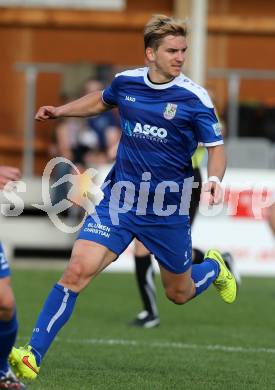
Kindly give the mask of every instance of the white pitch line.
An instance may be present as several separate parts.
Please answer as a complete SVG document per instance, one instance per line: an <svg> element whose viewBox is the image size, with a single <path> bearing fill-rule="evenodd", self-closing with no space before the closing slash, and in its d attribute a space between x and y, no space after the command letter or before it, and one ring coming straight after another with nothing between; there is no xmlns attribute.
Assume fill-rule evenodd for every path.
<svg viewBox="0 0 275 390"><path fill-rule="evenodd" d="M111 346L121 345L125 346L157 348L174 349L193 349L215 351L220 351L238 353L262 353L275 354L275 348L267 348L259 347L261 348L249 347L234 346L216 345L204 345L192 344L177 342L140 342L135 340L113 339L64 339L66 340L61 339L57 340L61 342L81 344L106 345Z"/></svg>
<svg viewBox="0 0 275 390"><path fill-rule="evenodd" d="M192 344L177 342L142 342L134 340L116 339L65 339L58 337L54 340L57 342L75 344L82 344L114 346L120 345L124 346L135 347L160 348L169 349L184 349L197 350L220 351L234 353L256 353L275 354L275 348L267 348L261 347L257 348L253 347L231 346L221 345L217 344L211 345L206 345ZM28 337L19 337L18 340L26 340Z"/></svg>

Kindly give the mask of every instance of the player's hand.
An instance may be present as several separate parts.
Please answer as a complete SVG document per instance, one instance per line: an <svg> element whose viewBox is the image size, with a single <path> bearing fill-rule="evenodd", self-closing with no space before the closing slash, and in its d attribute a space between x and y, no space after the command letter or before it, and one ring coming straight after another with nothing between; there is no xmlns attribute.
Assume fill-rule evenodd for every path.
<svg viewBox="0 0 275 390"><path fill-rule="evenodd" d="M51 106L43 106L41 107L40 107L35 116L35 119L38 121L44 121L50 119L54 119L58 117L57 107Z"/></svg>
<svg viewBox="0 0 275 390"><path fill-rule="evenodd" d="M7 183L20 180L21 174L21 173L19 169L14 167L6 166L0 166L0 189L3 189Z"/></svg>
<svg viewBox="0 0 275 390"><path fill-rule="evenodd" d="M212 206L213 205L215 205L221 203L223 199L223 191L220 183L215 182L211 181L208 181L208 182L204 184L202 189L203 193L203 197L206 199L208 204Z"/></svg>

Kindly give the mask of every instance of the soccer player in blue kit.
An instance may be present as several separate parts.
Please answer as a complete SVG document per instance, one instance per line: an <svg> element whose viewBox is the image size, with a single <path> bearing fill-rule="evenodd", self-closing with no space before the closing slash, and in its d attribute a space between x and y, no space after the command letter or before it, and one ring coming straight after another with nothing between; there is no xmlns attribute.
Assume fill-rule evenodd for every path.
<svg viewBox="0 0 275 390"><path fill-rule="evenodd" d="M28 345L20 348L14 348L9 361L20 376L33 380L39 372L42 359L59 331L71 316L79 292L87 286L90 281L118 257L135 237L155 256L159 264L162 281L167 297L176 304L183 304L199 295L213 283L222 299L231 304L236 298L236 282L218 251L209 249L202 264L192 265L192 252L189 216L189 205L193 176L191 157L199 142L208 148L208 181L204 187L211 205L221 202L222 192L220 182L223 177L226 165L221 129L210 98L205 90L188 79L181 71L185 59L187 46L185 23L166 16L156 15L145 25L144 38L147 67L127 71L117 74L110 86L102 92L98 91L59 107L43 106L37 112L36 119L42 121L67 116L86 117L99 114L114 107L118 107L120 114L122 133L115 164L106 179L104 186L104 197L97 207L93 215L88 216L73 247L71 259L62 277L53 287L38 318Z"/></svg>
<svg viewBox="0 0 275 390"><path fill-rule="evenodd" d="M15 301L11 285L10 268L2 246L0 242L0 389L5 389L22 390L26 388L15 376L10 369L8 362L8 357L14 344L17 335L18 325L16 314ZM7 166L0 166L0 190L3 190L6 185L10 182L16 181L20 179L21 174L18 168Z"/></svg>

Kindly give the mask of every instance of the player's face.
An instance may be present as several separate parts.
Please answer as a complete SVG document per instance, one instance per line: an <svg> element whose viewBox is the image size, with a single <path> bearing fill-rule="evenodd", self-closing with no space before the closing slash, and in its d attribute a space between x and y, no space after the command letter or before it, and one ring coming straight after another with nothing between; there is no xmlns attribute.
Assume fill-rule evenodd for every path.
<svg viewBox="0 0 275 390"><path fill-rule="evenodd" d="M182 67L184 63L186 55L187 45L186 38L182 36L177 36L169 35L164 37L160 45L157 50L155 50L148 48L146 52L149 63L150 70L152 70L155 75L159 75L163 81L167 81L173 78L178 76L181 72Z"/></svg>

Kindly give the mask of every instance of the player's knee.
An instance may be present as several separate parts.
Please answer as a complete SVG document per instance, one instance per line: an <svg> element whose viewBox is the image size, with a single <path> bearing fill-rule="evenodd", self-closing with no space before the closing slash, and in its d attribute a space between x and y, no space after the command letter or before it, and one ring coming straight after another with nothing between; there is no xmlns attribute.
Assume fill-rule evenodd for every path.
<svg viewBox="0 0 275 390"><path fill-rule="evenodd" d="M84 272L83 267L80 260L79 262L78 259L74 258L68 266L63 275L62 280L68 284L77 285L82 278Z"/></svg>
<svg viewBox="0 0 275 390"><path fill-rule="evenodd" d="M166 288L165 292L168 299L174 303L178 305L180 305L184 304L191 299L190 292L189 290L181 290L173 288Z"/></svg>
<svg viewBox="0 0 275 390"><path fill-rule="evenodd" d="M87 284L91 276L87 274L84 263L83 262L82 256L74 256L71 260L60 281L61 284L73 290L78 292L84 288Z"/></svg>
<svg viewBox="0 0 275 390"><path fill-rule="evenodd" d="M2 320L6 321L10 320L13 316L15 308L15 303L14 298L12 294L5 294L1 296L0 301L0 320Z"/></svg>

